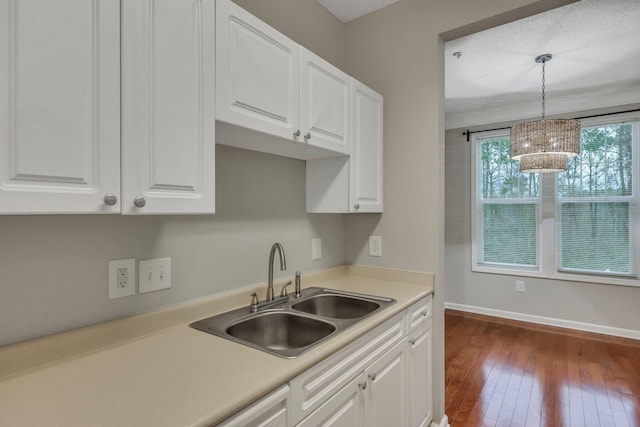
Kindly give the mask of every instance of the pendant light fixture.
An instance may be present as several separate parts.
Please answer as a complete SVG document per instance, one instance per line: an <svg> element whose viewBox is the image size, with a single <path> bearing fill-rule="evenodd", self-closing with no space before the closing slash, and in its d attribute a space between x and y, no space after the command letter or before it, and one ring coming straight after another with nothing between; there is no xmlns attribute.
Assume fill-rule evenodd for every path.
<svg viewBox="0 0 640 427"><path fill-rule="evenodd" d="M512 159L520 161L520 171L532 173L545 172L557 172L566 170L568 158L578 156L580 148L580 121L571 119L545 119L545 64L552 59L552 54L544 54L536 57L534 62L542 64L542 116L541 120L522 123L511 128L511 138L510 155Z"/></svg>

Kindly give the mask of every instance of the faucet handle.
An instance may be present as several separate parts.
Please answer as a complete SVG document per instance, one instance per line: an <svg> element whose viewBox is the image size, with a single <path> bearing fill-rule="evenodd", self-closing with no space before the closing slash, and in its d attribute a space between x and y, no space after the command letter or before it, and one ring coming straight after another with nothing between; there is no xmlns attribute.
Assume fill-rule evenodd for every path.
<svg viewBox="0 0 640 427"><path fill-rule="evenodd" d="M286 287L292 284L292 282L290 281L288 281L284 283L282 287L281 294L280 296L282 297L286 297L288 295Z"/></svg>
<svg viewBox="0 0 640 427"><path fill-rule="evenodd" d="M255 313L258 310L259 300L256 292L253 292L251 295L250 311L251 313Z"/></svg>

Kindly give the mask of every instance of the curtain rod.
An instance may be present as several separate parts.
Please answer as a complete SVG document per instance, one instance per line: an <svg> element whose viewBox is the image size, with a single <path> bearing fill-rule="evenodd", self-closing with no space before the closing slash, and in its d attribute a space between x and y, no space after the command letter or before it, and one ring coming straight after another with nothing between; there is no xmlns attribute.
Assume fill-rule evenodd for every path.
<svg viewBox="0 0 640 427"><path fill-rule="evenodd" d="M640 111L640 109L635 109L633 110L629 110L617 112L600 114L585 116L574 118L577 120L590 118L601 117L620 114L635 112ZM473 131L467 130L462 133L462 135L466 135L468 143L470 140L470 135L476 133L493 131L500 130L510 129L512 127L503 127L483 130Z"/></svg>

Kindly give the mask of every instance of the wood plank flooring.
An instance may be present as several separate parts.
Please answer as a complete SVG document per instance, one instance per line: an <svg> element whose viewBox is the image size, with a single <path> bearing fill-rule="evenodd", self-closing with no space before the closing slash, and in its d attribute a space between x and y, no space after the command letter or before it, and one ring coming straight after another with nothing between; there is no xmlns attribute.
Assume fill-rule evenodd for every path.
<svg viewBox="0 0 640 427"><path fill-rule="evenodd" d="M589 427L593 426L640 427L640 342L471 314L446 309L445 320L445 411L452 427L496 426L501 427Z"/></svg>

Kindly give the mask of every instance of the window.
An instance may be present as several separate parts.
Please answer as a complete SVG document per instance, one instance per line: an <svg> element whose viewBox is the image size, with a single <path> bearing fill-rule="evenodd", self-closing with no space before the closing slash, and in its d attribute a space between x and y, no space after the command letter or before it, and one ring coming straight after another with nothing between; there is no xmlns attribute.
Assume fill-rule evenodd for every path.
<svg viewBox="0 0 640 427"><path fill-rule="evenodd" d="M472 229L473 239L472 246L473 270L477 271L611 283L640 285L639 276L638 244L640 239L636 224L640 221L638 210L638 120L632 116L605 117L609 121L582 121L581 154L569 160L567 171L556 174L523 174L518 172L518 162L509 159L509 130L474 134L475 147L472 165L474 195Z"/></svg>
<svg viewBox="0 0 640 427"><path fill-rule="evenodd" d="M518 162L510 159L509 154L510 139L502 134L479 139L477 147L479 178L477 185L478 199L477 221L481 223L482 232L478 235L480 263L489 265L493 264L508 265L518 267L534 267L538 266L537 253L537 224L539 220L539 178L536 174L520 174Z"/></svg>

